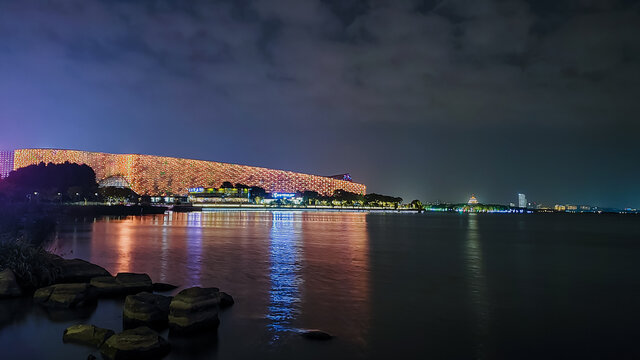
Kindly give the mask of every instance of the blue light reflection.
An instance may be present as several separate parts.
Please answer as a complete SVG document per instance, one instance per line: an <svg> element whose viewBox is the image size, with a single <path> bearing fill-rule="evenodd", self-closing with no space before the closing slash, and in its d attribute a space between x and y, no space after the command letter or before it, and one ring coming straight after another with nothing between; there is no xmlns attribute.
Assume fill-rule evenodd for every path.
<svg viewBox="0 0 640 360"><path fill-rule="evenodd" d="M187 245L186 243L187 251L187 264L189 283L194 286L201 286L202 257L202 239L203 235L202 230L202 212L190 212L187 216Z"/></svg>
<svg viewBox="0 0 640 360"><path fill-rule="evenodd" d="M270 278L271 282L270 301L267 317L270 321L268 328L273 333L272 342L278 340L283 332L291 330L293 321L299 313L300 294L299 287L303 281L300 275L301 266L299 261L301 257L300 236L300 229L301 221L299 213L289 212L272 212L272 227L270 233Z"/></svg>

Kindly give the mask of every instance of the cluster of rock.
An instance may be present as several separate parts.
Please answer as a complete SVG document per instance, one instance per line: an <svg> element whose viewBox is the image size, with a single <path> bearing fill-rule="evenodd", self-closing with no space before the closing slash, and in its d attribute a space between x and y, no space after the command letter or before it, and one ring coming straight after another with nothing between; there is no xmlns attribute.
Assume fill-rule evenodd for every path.
<svg viewBox="0 0 640 360"><path fill-rule="evenodd" d="M171 284L153 283L148 274L122 273L113 276L104 268L79 259L67 260L60 258L61 272L56 284L35 290L33 301L49 309L78 309L97 304L97 298L126 296L123 311L123 331L119 334L111 330L83 324L71 326L64 331L63 341L91 346L99 349L105 359L145 359L160 358L168 353L170 348L169 343L156 332L169 327L171 333L178 336L195 332L216 331L219 325L218 310L230 306L235 302L232 297L216 288L193 287L181 291L174 297L153 293L153 291L167 291L177 288ZM0 271L0 297L14 297L22 294L12 270Z"/></svg>
<svg viewBox="0 0 640 360"><path fill-rule="evenodd" d="M75 325L66 329L63 335L63 342L73 342L98 348L105 359L150 359L161 358L169 352L170 348L169 343L156 332L169 326L171 332L177 335L216 330L219 324L218 313L219 308L233 305L233 298L229 295L220 291L216 288L206 288L194 287L183 290L174 297L146 292L126 296L123 312L123 332L116 334L111 330L99 328L93 325Z"/></svg>
<svg viewBox="0 0 640 360"><path fill-rule="evenodd" d="M120 333L116 334L111 330L97 327L93 325L75 325L65 329L62 340L66 343L73 343L90 346L99 349L104 358L117 360L122 359L159 359L166 355L170 350L169 343L156 332L148 327L142 326L132 329L127 329Z"/></svg>
<svg viewBox="0 0 640 360"><path fill-rule="evenodd" d="M156 332L169 328L172 335L178 336L217 330L219 323L218 310L233 305L234 301L230 295L215 288L192 287L181 291L174 297L153 293L174 290L176 286L153 282L147 274L127 273L118 273L115 277L102 267L79 259L69 260L58 258L57 262L61 270L54 285L37 289L33 296L34 302L48 309L81 309L93 306L97 303L98 298L126 296L123 309L123 331L119 333L91 325L74 325L64 330L63 341L88 345L100 350L105 359L150 359L161 358L170 351L170 344ZM0 270L0 298L18 297L24 295L11 269ZM329 340L333 336L320 330L299 330L300 335L311 340Z"/></svg>

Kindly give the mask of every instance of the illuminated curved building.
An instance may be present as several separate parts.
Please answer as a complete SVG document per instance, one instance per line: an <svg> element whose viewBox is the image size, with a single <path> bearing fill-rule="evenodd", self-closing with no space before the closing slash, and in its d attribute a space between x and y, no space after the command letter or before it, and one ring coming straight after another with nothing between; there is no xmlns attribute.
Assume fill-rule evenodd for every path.
<svg viewBox="0 0 640 360"><path fill-rule="evenodd" d="M105 183L127 184L138 194L158 195L163 194L187 194L188 188L199 186L210 187L220 186L224 181L262 187L268 192L280 192L315 191L322 195L332 195L335 190L341 189L360 194L366 194L366 185L342 179L257 167L217 162L137 154L116 154L58 149L21 149L13 151L13 170L43 162L58 164L68 162L88 165L94 170L98 181Z"/></svg>

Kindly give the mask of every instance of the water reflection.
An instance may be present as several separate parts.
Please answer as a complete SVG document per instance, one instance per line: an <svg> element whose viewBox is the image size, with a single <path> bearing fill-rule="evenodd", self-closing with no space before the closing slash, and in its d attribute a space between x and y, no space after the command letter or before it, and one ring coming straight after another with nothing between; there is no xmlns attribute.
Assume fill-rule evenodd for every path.
<svg viewBox="0 0 640 360"><path fill-rule="evenodd" d="M475 329L474 329L476 341L475 348L477 359L485 358L484 342L488 336L489 308L489 303L487 291L487 283L483 266L483 256L480 235L478 229L478 214L470 213L468 216L466 240L465 243L465 260L467 273L470 289L470 299L472 303L472 307L475 317Z"/></svg>
<svg viewBox="0 0 640 360"><path fill-rule="evenodd" d="M167 274L169 270L169 254L171 241L171 233L172 227L163 227L161 234L161 241L160 264L160 279L159 281L163 282L167 282Z"/></svg>
<svg viewBox="0 0 640 360"><path fill-rule="evenodd" d="M187 250L187 266L189 277L189 282L192 284L201 285L202 257L202 212L194 212L192 213L188 213L187 218L186 242Z"/></svg>
<svg viewBox="0 0 640 360"><path fill-rule="evenodd" d="M265 351L306 344L294 333L297 328L320 328L342 339L329 345L326 351L335 351L339 348L350 353L363 352L368 345L371 321L371 285L367 213L231 211L214 211L119 218L104 218L90 224L68 223L68 230L60 235L57 248L73 257L80 257L101 265L114 274L123 271L148 273L154 281L166 282L181 286L176 291L192 286L216 286L236 297L236 306L221 313L221 341L226 337L227 347L218 347L215 352L238 351L249 343ZM122 316L120 310L108 316ZM76 237L76 228L85 230Z"/></svg>
<svg viewBox="0 0 640 360"><path fill-rule="evenodd" d="M123 272L131 272L130 266L131 264L132 241L133 233L133 224L128 224L126 223L121 226L117 227L117 232L118 232L116 237L118 245L118 249L117 250L118 254L116 268L116 273Z"/></svg>
<svg viewBox="0 0 640 360"><path fill-rule="evenodd" d="M272 342L278 340L282 332L291 329L292 322L299 312L300 294L299 287L302 283L299 260L302 250L299 245L301 224L299 212L272 212L272 224L270 234L270 278L271 282L270 297L267 318L271 321L267 327L273 332Z"/></svg>
<svg viewBox="0 0 640 360"><path fill-rule="evenodd" d="M367 223L368 217L367 213L356 213L340 214L307 212L302 214L302 242L304 249L302 256L304 284L301 295L305 310L299 318L301 324L307 327L319 328L328 331L337 336L348 336L363 351L368 345L371 314L371 298L370 239ZM341 297L348 298L349 303L341 303L335 300Z"/></svg>

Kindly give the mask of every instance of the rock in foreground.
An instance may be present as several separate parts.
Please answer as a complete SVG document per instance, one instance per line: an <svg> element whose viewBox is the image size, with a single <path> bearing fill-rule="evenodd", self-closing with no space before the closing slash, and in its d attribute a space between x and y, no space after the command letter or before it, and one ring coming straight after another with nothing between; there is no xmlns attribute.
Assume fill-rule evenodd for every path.
<svg viewBox="0 0 640 360"><path fill-rule="evenodd" d="M11 269L6 269L0 272L0 298L8 298L17 297L21 296L22 292L18 284L17 283L15 275Z"/></svg>
<svg viewBox="0 0 640 360"><path fill-rule="evenodd" d="M167 325L168 321L169 308L172 298L166 296L145 292L127 296L125 300L123 314L123 324L125 328L132 328L144 325L157 329L162 329Z"/></svg>
<svg viewBox="0 0 640 360"><path fill-rule="evenodd" d="M112 275L107 270L95 264L79 259L74 259L68 260L60 257L55 257L54 264L60 269L60 273L56 279L56 283L72 283L89 282L93 277L108 276Z"/></svg>
<svg viewBox="0 0 640 360"><path fill-rule="evenodd" d="M219 295L219 306L222 308L230 307L234 304L234 300L232 296L225 292L220 292Z"/></svg>
<svg viewBox="0 0 640 360"><path fill-rule="evenodd" d="M147 327L139 327L131 330L126 330L121 333L112 336L106 340L104 344L100 347L100 351L105 359L114 360L141 359L159 359L165 356L170 350L168 342L151 329Z"/></svg>
<svg viewBox="0 0 640 360"><path fill-rule="evenodd" d="M195 331L208 330L216 330L219 324L218 313L218 307L220 300L219 288L207 288L193 287L182 291L174 297L170 304L169 321L169 326L172 331L178 333L190 333Z"/></svg>
<svg viewBox="0 0 640 360"><path fill-rule="evenodd" d="M313 340L329 340L333 338L333 336L321 330L313 329L309 329L311 330L304 330L300 332L300 335L308 339Z"/></svg>
<svg viewBox="0 0 640 360"><path fill-rule="evenodd" d="M124 287L125 293L134 294L140 292L149 291L153 291L153 285L151 279L148 274L140 273L118 273L115 278L116 282Z"/></svg>
<svg viewBox="0 0 640 360"><path fill-rule="evenodd" d="M95 303L97 299L96 293L93 290L87 283L79 283L77 284L58 284L38 289L34 294L34 300L35 302L47 307L60 308L72 308L90 305Z"/></svg>
<svg viewBox="0 0 640 360"><path fill-rule="evenodd" d="M115 277L109 276L102 276L90 279L90 286L94 287L99 296L115 296L122 295L126 293L124 286L118 283Z"/></svg>
<svg viewBox="0 0 640 360"><path fill-rule="evenodd" d="M145 291L152 291L154 288L150 278L147 274L127 273L119 273L116 277L108 276L103 276L92 278L90 283L96 290L100 296L105 296L109 297L114 296L120 296L128 294L134 294Z"/></svg>
<svg viewBox="0 0 640 360"><path fill-rule="evenodd" d="M74 325L65 329L63 336L63 342L67 343L68 342L91 346L98 348L110 337L115 334L112 330L100 328L93 325Z"/></svg>

